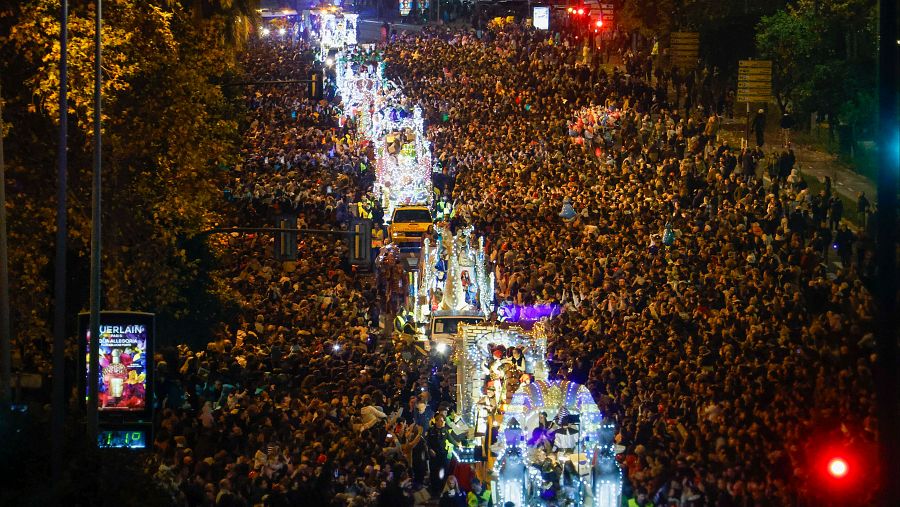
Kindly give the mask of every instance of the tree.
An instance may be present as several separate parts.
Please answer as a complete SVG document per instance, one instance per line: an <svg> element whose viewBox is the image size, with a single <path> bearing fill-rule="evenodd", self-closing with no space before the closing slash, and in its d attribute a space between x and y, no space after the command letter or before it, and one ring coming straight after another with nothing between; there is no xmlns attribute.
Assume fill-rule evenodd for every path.
<svg viewBox="0 0 900 507"><path fill-rule="evenodd" d="M773 92L782 110L784 110L787 104L805 98L796 96L811 75L815 64L813 58L814 52L819 43L819 33L816 29L816 22L808 15L782 10L770 16L764 16L757 26L756 43L761 58L773 60Z"/></svg>
<svg viewBox="0 0 900 507"><path fill-rule="evenodd" d="M802 0L771 16L763 17L757 27L757 49L761 57L773 60L773 89L782 111L789 104L802 113L817 112L830 117L832 126L839 122L858 130L868 130L875 116L873 93L875 82L875 2L871 0L845 0L823 1Z"/></svg>
<svg viewBox="0 0 900 507"><path fill-rule="evenodd" d="M200 316L195 303L199 294L211 302L220 300L202 265L185 251L181 240L221 220L216 212L223 167L232 166L238 153L240 104L228 99L216 83L227 81L237 72L237 47L224 41L225 20L219 15L199 22L178 2L135 0L107 0L104 4L104 307L158 312L160 327L187 319L215 320L216 312L205 308ZM54 165L59 46L58 1L31 0L0 13L0 51L0 73L5 89L19 92L9 99L10 132L9 155L11 264L19 268L12 275L13 332L24 346L48 349L50 284L48 252L52 252ZM93 5L76 4L70 14L69 239L72 278L69 308L84 308L88 285L77 282L85 277L89 248L90 214Z"/></svg>

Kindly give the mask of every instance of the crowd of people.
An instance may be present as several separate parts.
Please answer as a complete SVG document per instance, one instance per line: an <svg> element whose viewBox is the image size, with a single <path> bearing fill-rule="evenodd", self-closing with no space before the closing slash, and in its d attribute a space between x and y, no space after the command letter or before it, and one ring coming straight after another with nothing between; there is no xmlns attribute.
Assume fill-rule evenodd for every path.
<svg viewBox="0 0 900 507"><path fill-rule="evenodd" d="M225 190L225 196L250 212L267 213L274 209L298 213L302 225L311 223L330 224L336 209L346 210L351 202L359 202L367 189L371 189L373 179L371 150L352 135L352 127L340 118L339 107L332 101L310 101L306 95L306 87L295 85L268 85L250 90L248 107L253 117L244 135L246 142L241 154L241 164L235 168L232 182ZM257 81L299 80L308 78L312 70L313 60L310 49L303 43L272 41L281 51L274 55L255 51L245 61L245 71Z"/></svg>
<svg viewBox="0 0 900 507"><path fill-rule="evenodd" d="M355 505L409 506L427 483L429 458L435 458L442 435L443 420L430 427L433 414L447 414L450 389L447 372L405 360L389 343L379 343L379 299L374 279L357 276L346 264L346 244L327 236L302 237L296 263L274 260L271 235L233 234L211 239L223 267L214 276L240 305L234 322L226 322L205 350L192 350L185 345L158 351L156 385L158 428L155 435L154 477L170 491L174 505L202 506ZM225 197L230 211L242 226L269 223L278 213L297 212L300 226L315 229L341 229L341 214L371 187L370 151L357 143L353 126L344 123L334 102L309 100L305 88L262 84L248 94L248 126L241 166L234 169ZM305 76L312 62L301 44L272 40L253 40L244 63L249 79L260 81L285 80Z"/></svg>
<svg viewBox="0 0 900 507"><path fill-rule="evenodd" d="M480 39L463 32L436 32L402 36L384 49L389 75L402 77L406 93L426 108L436 158L454 181L455 220L474 223L496 268L498 298L522 305L561 302L565 311L553 321L552 358L557 375L589 385L602 410L618 424L617 442L626 449L619 456L627 476L626 496L639 505L789 505L810 493L810 455L823 433L849 445L874 441L872 300L862 280L873 272L868 240L842 225L829 223L831 195L813 195L794 169L789 146L768 155L761 148L733 148L719 133L719 116L727 105L727 93L710 94L701 89L703 81L650 70L650 48L627 50L628 72L598 66L598 59L585 58L575 40L558 39L513 25ZM619 124L607 135L587 139L572 127L579 109L601 105L619 117ZM843 246L832 242L834 225L843 233ZM559 216L566 203L577 213L570 217Z"/></svg>
<svg viewBox="0 0 900 507"><path fill-rule="evenodd" d="M427 130L454 206L453 222L475 224L496 273L498 301L523 305L560 303L564 311L552 321L551 352L555 375L588 385L605 414L616 422L628 497L635 505L788 505L808 488L810 433L827 434L851 444L873 441L871 300L862 280L873 271L866 240L831 219L830 195L813 195L792 170L789 150L768 157L762 150L733 148L718 134L719 99L690 89L701 105L672 96L673 75L606 70L567 39L558 40L512 25L479 39L466 32L440 31L398 36L381 47L389 75L402 78L405 93L427 110ZM413 361L379 338L380 296L374 279L356 275L343 261L346 246L330 237L303 237L297 262L273 260L270 236L234 234L214 241L223 266L216 276L241 306L234 321L225 324L205 351L179 347L159 351L156 383L159 424L155 437L155 475L179 505L410 505L431 495L443 505L485 506L490 495L466 468L448 461L446 419L453 413L452 367ZM300 228L340 229L349 203L361 201L371 186L372 151L360 142L335 101L308 100L305 88L263 85L248 93L249 121L244 151L224 196L242 223L257 224L287 210L298 212ZM256 81L306 77L310 60L296 43L253 40L244 66ZM577 112L600 105L618 119L603 135L586 137ZM648 51L622 52L629 70L648 68ZM570 217L559 216L564 201L576 212ZM834 224L844 247L835 247Z"/></svg>

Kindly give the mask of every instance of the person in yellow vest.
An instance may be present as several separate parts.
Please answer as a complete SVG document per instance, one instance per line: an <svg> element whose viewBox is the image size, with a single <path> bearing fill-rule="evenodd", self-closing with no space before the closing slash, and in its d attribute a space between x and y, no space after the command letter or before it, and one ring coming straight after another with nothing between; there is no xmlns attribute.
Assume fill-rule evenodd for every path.
<svg viewBox="0 0 900 507"><path fill-rule="evenodd" d="M476 478L472 480L471 489L467 496L467 503L468 507L488 507L491 503L491 494L490 490L484 489L479 479Z"/></svg>
<svg viewBox="0 0 900 507"><path fill-rule="evenodd" d="M371 206L366 198L361 198L357 205L358 207L358 216L363 219L368 219L372 218L371 210Z"/></svg>
<svg viewBox="0 0 900 507"><path fill-rule="evenodd" d="M447 201L446 195L440 200L438 200L435 206L436 213L435 213L437 221L443 221L445 218L449 220L449 204Z"/></svg>
<svg viewBox="0 0 900 507"><path fill-rule="evenodd" d="M383 228L379 224L375 224L372 228L371 237L371 261L373 265L379 254L382 247L383 247L385 238Z"/></svg>

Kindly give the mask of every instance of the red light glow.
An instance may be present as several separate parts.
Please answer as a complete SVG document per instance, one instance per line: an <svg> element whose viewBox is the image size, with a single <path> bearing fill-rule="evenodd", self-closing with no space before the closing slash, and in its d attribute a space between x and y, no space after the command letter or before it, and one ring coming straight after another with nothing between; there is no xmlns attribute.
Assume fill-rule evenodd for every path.
<svg viewBox="0 0 900 507"><path fill-rule="evenodd" d="M603 24L602 20L597 20L596 22L596 26L598 27L602 27L603 25Z"/></svg>
<svg viewBox="0 0 900 507"><path fill-rule="evenodd" d="M846 476L848 472L848 465L844 458L836 457L829 460L827 467L828 472L832 477L840 479Z"/></svg>
<svg viewBox="0 0 900 507"><path fill-rule="evenodd" d="M580 8L577 10L577 14L579 15L583 15L584 13L584 9Z"/></svg>

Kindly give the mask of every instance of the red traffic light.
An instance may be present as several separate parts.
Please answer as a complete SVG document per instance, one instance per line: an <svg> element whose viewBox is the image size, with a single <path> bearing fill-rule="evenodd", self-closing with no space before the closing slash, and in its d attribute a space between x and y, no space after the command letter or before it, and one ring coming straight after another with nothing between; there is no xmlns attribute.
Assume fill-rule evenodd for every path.
<svg viewBox="0 0 900 507"><path fill-rule="evenodd" d="M828 461L827 468L828 474L832 477L836 479L841 479L847 476L849 469L847 461L840 457L834 457Z"/></svg>

